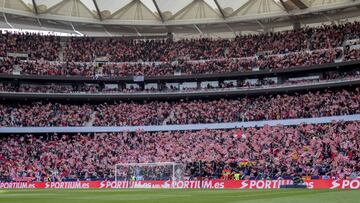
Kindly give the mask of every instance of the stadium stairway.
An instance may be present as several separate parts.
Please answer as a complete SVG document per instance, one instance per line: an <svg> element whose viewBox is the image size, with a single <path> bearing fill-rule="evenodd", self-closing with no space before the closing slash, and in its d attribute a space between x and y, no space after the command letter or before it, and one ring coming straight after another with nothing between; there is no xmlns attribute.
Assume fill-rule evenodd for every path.
<svg viewBox="0 0 360 203"><path fill-rule="evenodd" d="M64 61L64 52L66 45L66 41L63 40L65 39L61 39L60 42L61 49L60 49L58 54L59 58L59 61Z"/></svg>

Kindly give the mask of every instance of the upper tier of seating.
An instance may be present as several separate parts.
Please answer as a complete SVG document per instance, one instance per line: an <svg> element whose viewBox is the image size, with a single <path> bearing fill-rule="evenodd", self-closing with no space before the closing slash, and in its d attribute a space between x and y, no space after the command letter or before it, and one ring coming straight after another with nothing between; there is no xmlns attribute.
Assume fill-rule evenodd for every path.
<svg viewBox="0 0 360 203"><path fill-rule="evenodd" d="M10 57L0 60L0 73L11 74L18 71L22 74L45 75L122 76L144 75L148 76L171 75L175 73L190 74L222 73L238 71L248 71L268 69L283 69L295 66L308 66L329 63L333 63L337 60L360 60L358 47L349 49L345 44L346 40L360 38L360 22L337 25L326 25L314 28L308 27L298 30L253 35L239 36L234 39L191 39L175 41L167 40L131 40L123 38L116 38L104 39L84 37L69 38L62 48L59 37L28 34L14 34L4 33L0 35L0 57ZM9 53L24 53L28 54L31 61L22 61L11 58ZM105 63L102 67L93 63L97 58L104 58L112 62L133 62L131 63Z"/></svg>
<svg viewBox="0 0 360 203"><path fill-rule="evenodd" d="M298 30L253 35L239 36L234 39L213 39L205 38L174 41L168 40L131 40L123 38L116 38L104 39L84 37L67 38L65 45L61 46L59 37L30 34L16 34L4 33L0 35L0 57L5 57L0 62L0 73L11 74L15 72L33 75L70 75L93 76L127 76L142 75L151 76L172 75L179 73L188 75L193 74L240 72L269 69L283 69L296 66L307 66L331 63L338 61L360 60L359 47L349 49L345 42L351 39L360 39L360 22L354 22L338 25L325 25L313 28L308 27ZM22 61L12 58L12 53L25 53L31 61ZM102 58L110 62L127 62L125 63L106 63L100 66L93 62L98 58Z"/></svg>
<svg viewBox="0 0 360 203"><path fill-rule="evenodd" d="M282 54L307 50L313 50L333 48L341 46L345 39L360 37L360 23L356 22L338 25L326 25L314 28L306 27L299 30L287 31L275 33L268 33L264 34L239 36L234 39L197 39L174 41L167 40L159 41L150 40L148 41L131 41L123 39L108 39L102 40L91 38L70 38L67 42L64 56L66 60L75 61L92 61L97 57L106 57L111 61L117 62L132 61L172 61L180 59L193 60L251 57L258 53L265 52L272 54Z"/></svg>
<svg viewBox="0 0 360 203"><path fill-rule="evenodd" d="M140 103L130 102L120 102L93 104L67 104L44 102L46 101L23 104L19 103L11 104L0 104L0 126L72 126L130 126L153 125L180 124L215 123L229 122L248 121L288 119L295 118L307 118L340 115L360 114L360 95L359 88L352 90L340 90L316 92L300 93L290 95L286 94L271 96L248 97L235 99L199 100L168 102L157 101Z"/></svg>
<svg viewBox="0 0 360 203"><path fill-rule="evenodd" d="M28 54L29 58L34 60L39 59L51 60L52 61L59 60L60 42L60 37L42 35L36 34L16 34L0 32L0 57L5 57L12 53L24 53Z"/></svg>
<svg viewBox="0 0 360 203"><path fill-rule="evenodd" d="M318 50L307 52L298 52L282 55L274 55L245 58L231 58L218 60L200 61L196 62L188 61L169 62L159 63L107 63L100 66L95 63L61 62L53 62L44 60L26 61L17 60L12 58L5 58L0 61L0 73L11 74L17 70L20 74L31 75L65 75L99 77L103 76L107 77L124 76L155 76L172 75L179 73L183 75L208 74L238 72L250 72L254 70L278 70L301 66L309 66L334 63L336 59L340 60L344 53L341 48L332 49ZM353 52L348 52L352 55L346 56L345 60L359 60L360 58Z"/></svg>
<svg viewBox="0 0 360 203"><path fill-rule="evenodd" d="M300 52L310 50L330 49L342 46L345 40L350 39L359 38L360 34L360 22L354 22L337 25L325 25L317 27L308 27L298 30L285 31L281 32L239 36L234 39L211 39L207 38L195 39L189 39L176 41L166 40L131 40L123 38L116 38L104 39L85 37L78 37L68 38L62 50L60 43L60 37L40 35L38 34L18 34L4 33L0 34L0 57L6 56L10 53L28 53L31 59L59 60L59 52L63 51L64 61L70 61L89 62L94 60L99 57L106 57L109 61L118 62L123 62L130 61L134 62L145 61L176 61L180 59L189 60L253 57L264 53L269 54L284 54L292 52Z"/></svg>

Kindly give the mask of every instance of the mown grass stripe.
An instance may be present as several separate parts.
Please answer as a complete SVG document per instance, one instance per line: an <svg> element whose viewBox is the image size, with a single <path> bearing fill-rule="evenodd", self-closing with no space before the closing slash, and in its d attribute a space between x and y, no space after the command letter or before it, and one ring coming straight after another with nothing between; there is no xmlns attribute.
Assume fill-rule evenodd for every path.
<svg viewBox="0 0 360 203"><path fill-rule="evenodd" d="M164 189L97 189L93 190L75 189L67 189L23 190L15 190L1 190L6 192L0 194L0 203L60 203L66 202L67 203L126 203L199 203L217 203L221 202L228 203L283 203L288 202L297 203L312 202L335 203L357 203L360 198L360 190L319 190L297 189L275 190L238 190L234 189L226 190L217 190L195 189L191 190L179 189L174 190Z"/></svg>

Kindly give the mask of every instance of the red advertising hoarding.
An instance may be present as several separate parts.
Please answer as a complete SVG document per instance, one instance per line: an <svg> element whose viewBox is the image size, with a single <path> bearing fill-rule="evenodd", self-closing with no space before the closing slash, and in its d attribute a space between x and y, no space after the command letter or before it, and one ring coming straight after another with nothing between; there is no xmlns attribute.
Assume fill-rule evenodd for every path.
<svg viewBox="0 0 360 203"><path fill-rule="evenodd" d="M69 189L81 188L82 189L93 189L102 188L106 189L115 188L183 188L194 189L198 188L215 189L279 189L281 185L288 185L294 182L291 180L202 180L204 181L196 180L191 181L187 180L185 181L114 181L84 181L62 182L0 182L0 189L30 189L34 188L43 189L49 188L60 189L64 188ZM360 177L359 179L347 180L305 180L305 183L308 189L360 189Z"/></svg>

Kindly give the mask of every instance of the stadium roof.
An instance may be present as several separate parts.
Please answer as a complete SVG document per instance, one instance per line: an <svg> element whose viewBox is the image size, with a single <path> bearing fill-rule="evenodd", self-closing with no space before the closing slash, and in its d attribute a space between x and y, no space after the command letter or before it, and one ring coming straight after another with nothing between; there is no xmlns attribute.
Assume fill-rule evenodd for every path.
<svg viewBox="0 0 360 203"><path fill-rule="evenodd" d="M69 32L79 32L90 35L122 35L163 34L169 32L187 33L230 32L234 33L239 31L248 30L256 31L276 27L290 26L297 21L315 21L314 14L320 16L320 20L332 21L349 17L360 16L359 11L360 0L0 0L0 11L4 15L0 15L0 27L7 28L36 29ZM332 18L335 14L340 16Z"/></svg>

